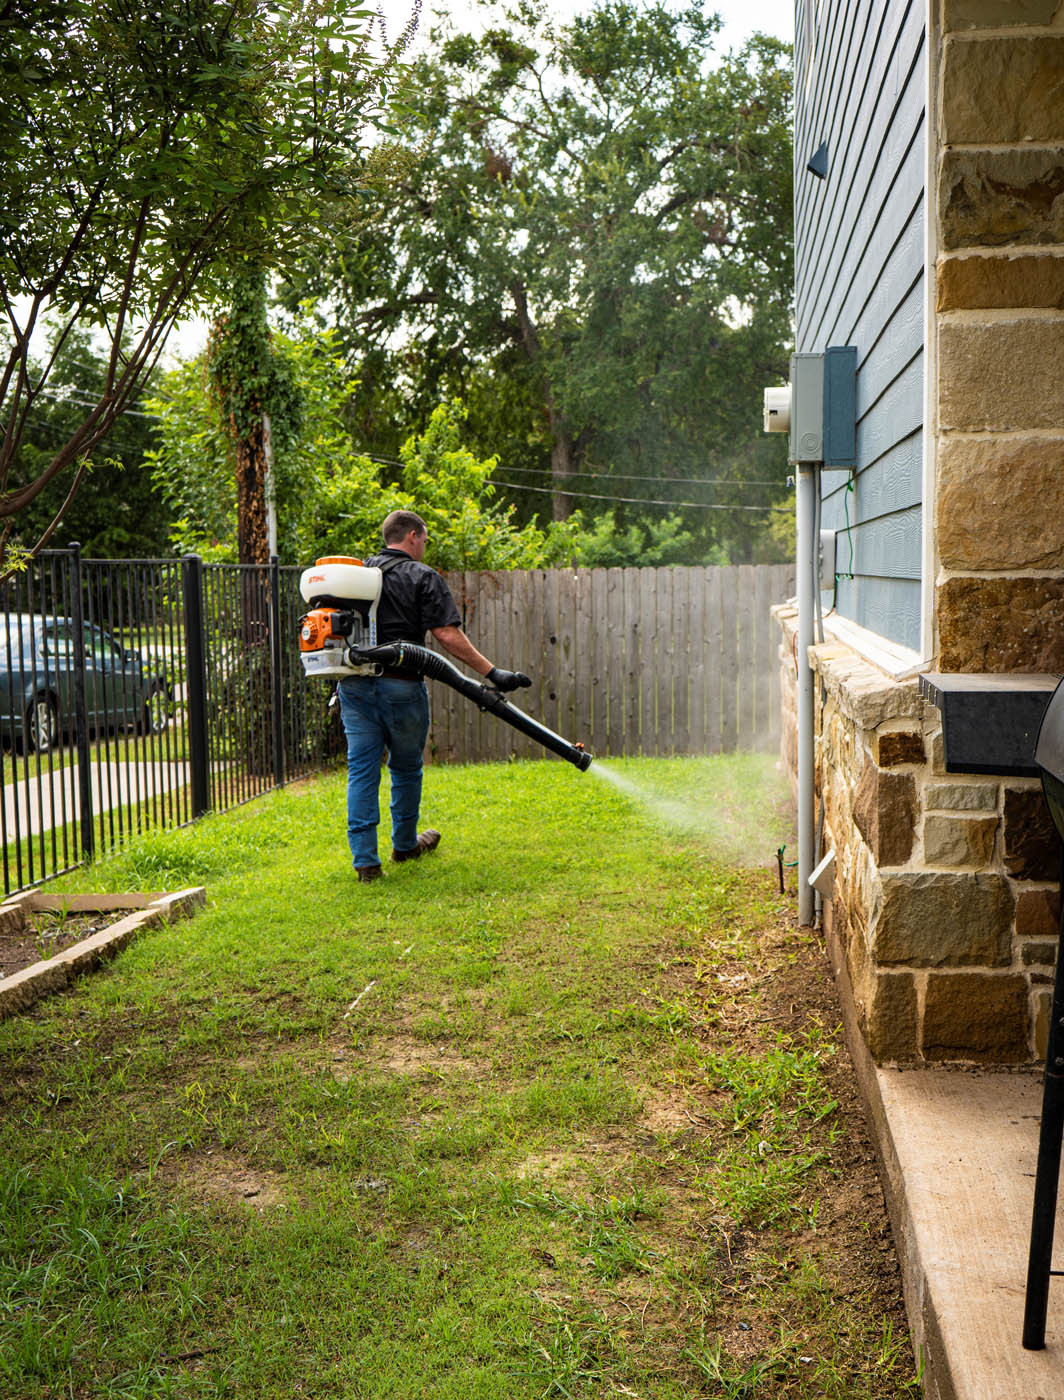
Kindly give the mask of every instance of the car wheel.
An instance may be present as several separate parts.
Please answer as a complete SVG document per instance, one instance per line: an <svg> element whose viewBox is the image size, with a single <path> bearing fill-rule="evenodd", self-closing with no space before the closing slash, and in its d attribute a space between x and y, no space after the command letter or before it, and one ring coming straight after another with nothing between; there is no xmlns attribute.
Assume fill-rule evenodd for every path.
<svg viewBox="0 0 1064 1400"><path fill-rule="evenodd" d="M27 713L28 749L43 753L51 752L59 746L60 740L58 713L55 700L46 695L38 695L31 704Z"/></svg>
<svg viewBox="0 0 1064 1400"><path fill-rule="evenodd" d="M143 734L159 734L166 728L170 717L168 696L164 685L156 682L152 686L145 700L140 728Z"/></svg>

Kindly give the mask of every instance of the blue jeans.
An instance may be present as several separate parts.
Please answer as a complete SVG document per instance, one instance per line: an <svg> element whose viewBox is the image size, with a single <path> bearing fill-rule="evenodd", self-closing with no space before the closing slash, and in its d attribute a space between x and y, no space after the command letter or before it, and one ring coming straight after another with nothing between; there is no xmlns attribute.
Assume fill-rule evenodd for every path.
<svg viewBox="0 0 1064 1400"><path fill-rule="evenodd" d="M347 797L348 839L355 869L378 865L377 830L380 818L379 795L382 755L387 748L391 787L392 846L397 851L409 851L417 847L417 826L422 784L422 757L429 730L430 716L427 689L423 681L385 678L353 677L342 681L338 688L341 714L347 741L348 776Z"/></svg>

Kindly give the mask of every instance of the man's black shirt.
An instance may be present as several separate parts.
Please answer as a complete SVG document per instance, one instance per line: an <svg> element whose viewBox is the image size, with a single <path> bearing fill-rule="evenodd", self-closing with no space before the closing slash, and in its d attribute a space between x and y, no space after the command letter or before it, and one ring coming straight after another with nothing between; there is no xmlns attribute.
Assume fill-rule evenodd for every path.
<svg viewBox="0 0 1064 1400"><path fill-rule="evenodd" d="M397 561L385 570L377 616L378 645L401 640L424 645L426 631L434 628L461 625L460 613L443 578L426 564L415 560L404 551L387 547L381 553L365 561L368 566L379 567L387 561Z"/></svg>

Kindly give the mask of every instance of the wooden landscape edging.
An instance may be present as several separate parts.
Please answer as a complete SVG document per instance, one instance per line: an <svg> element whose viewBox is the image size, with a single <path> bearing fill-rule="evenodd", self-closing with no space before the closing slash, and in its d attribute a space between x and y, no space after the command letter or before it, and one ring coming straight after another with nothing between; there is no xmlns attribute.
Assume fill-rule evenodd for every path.
<svg viewBox="0 0 1064 1400"><path fill-rule="evenodd" d="M0 927L16 930L25 927L25 913L35 910L78 912L102 912L125 909L134 911L126 917L48 959L40 961L0 980L0 1019L23 1011L44 995L63 989L78 976L119 951L143 928L171 922L178 917L190 916L206 904L205 887L191 887L174 893L155 893L97 894L57 896L26 890L0 905Z"/></svg>

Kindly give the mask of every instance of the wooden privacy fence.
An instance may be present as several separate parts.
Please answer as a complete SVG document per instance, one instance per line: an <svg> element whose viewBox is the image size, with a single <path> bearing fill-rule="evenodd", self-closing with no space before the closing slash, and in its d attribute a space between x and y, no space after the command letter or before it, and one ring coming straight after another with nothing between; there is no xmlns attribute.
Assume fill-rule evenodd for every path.
<svg viewBox="0 0 1064 1400"><path fill-rule="evenodd" d="M476 646L499 666L527 672L533 688L514 693L513 701L537 720L600 756L689 754L776 749L779 741L779 689L777 647L771 628L770 607L794 593L794 565L633 568L448 573L444 576L463 612L464 624ZM544 749L440 683L430 684L433 718L429 752L436 761L457 762L544 756Z"/></svg>

